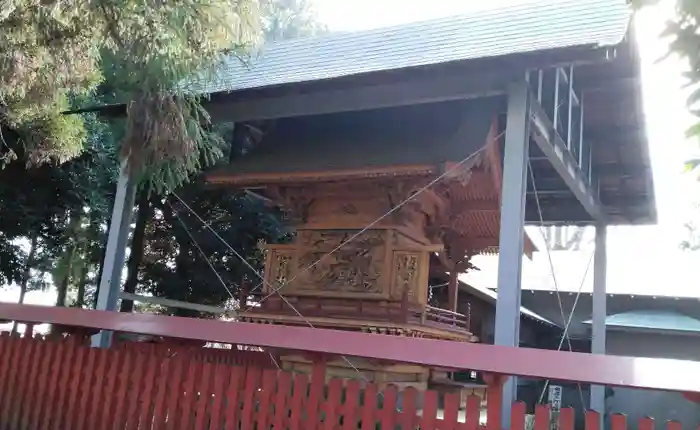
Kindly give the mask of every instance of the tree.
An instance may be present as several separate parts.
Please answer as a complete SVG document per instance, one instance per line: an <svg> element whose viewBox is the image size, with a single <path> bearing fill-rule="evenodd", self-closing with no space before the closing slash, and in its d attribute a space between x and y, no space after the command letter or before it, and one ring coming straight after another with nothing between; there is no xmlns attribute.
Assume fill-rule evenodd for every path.
<svg viewBox="0 0 700 430"><path fill-rule="evenodd" d="M167 69L187 56L183 53L175 55L177 61L165 61L166 71L155 71L147 85L140 85L141 70L131 77L132 65L123 66L133 55L124 55L122 47L101 49L99 58L100 78L89 94L72 92L67 101L76 106L92 105L98 102L129 101L130 117L123 121L102 122L87 114L79 115L80 124L86 131L83 152L62 164L55 163L65 158L50 156L24 142L26 130L16 123L3 122L14 129L6 128L4 154L14 156L14 161L7 159L0 171L0 254L5 248L16 261L0 259L0 269L15 281L22 279L24 255L22 249L13 247L13 241L31 239L30 214L36 213L37 227L44 235L41 258L37 259L30 284L53 278L61 293L59 303L70 305L69 297L76 296L73 305L84 307L94 298L98 286L118 168L119 154L136 158L136 165L141 174L141 184L128 266L127 290L170 298L220 305L230 299L219 278L237 295L237 285L243 276L254 277L246 266L201 223L170 191L174 190L200 216L258 271L262 269L262 255L257 242L282 240L287 234L281 225L278 211L247 195L203 188L199 175L201 169L217 160L238 156L249 145L250 139L241 139L242 132L259 125L236 127L237 136L234 140L231 125L208 125L204 116L194 124L189 119L205 114L196 100L182 93L174 83L178 74ZM159 158L151 149L164 153L173 149L163 145L166 139L186 141L195 146L202 143L201 150L190 146L190 158ZM159 121L158 116L177 110L171 103L187 105L187 135L179 134L182 125ZM146 145L128 145L129 136L138 136L133 129L146 130L146 123L165 126L154 131L161 137ZM164 61L156 51L148 63L141 62L142 69L163 67L155 60ZM199 67L199 60L179 69L185 76L185 69L208 73L207 65ZM183 3L183 11L189 11L190 3L203 4L190 0ZM152 162L161 167L152 170L143 167ZM230 55L240 55L241 50L235 45ZM295 18L284 23L302 22ZM6 272L1 266L10 263ZM179 44L176 50L187 50Z"/></svg>
<svg viewBox="0 0 700 430"><path fill-rule="evenodd" d="M261 200L245 195L232 195L231 190L203 190L196 182L186 188L178 190L177 194L185 203L173 196L154 203L155 214L147 229L140 283L142 290L155 296L203 304L220 305L237 297L241 280L245 277L258 282L257 277L238 256L242 256L257 272L261 272L263 267L262 252L258 245L261 241L272 242L281 240L286 232L280 226L278 212L265 207ZM182 316L192 316L196 313L175 309L174 314ZM196 215L187 208L185 204L195 211ZM206 221L206 225L199 220L198 216ZM231 248L222 243L220 236Z"/></svg>
<svg viewBox="0 0 700 430"><path fill-rule="evenodd" d="M236 193L229 190L213 190L204 188L200 178L195 175L192 181L178 188L175 195L150 198L149 221L142 220L139 208L129 261L129 275L124 290L184 301L220 306L238 295L241 279L246 277L256 286L260 280L253 271L262 272L263 260L259 242L275 242L285 240L289 237L282 223L279 210L267 207L261 200L244 193ZM304 0L264 0L261 5L263 27L266 40L271 41L317 34L326 30L315 21L315 17ZM230 160L243 154L254 141L249 135L252 129L257 134L265 132L265 124L239 124L234 128L226 124L221 124L212 129L226 145L222 160ZM168 309L164 311L183 316L195 316L195 312ZM243 257L253 270L240 260L236 253ZM146 228L141 238L141 221ZM127 303L122 309L131 310ZM235 252L222 242L220 236Z"/></svg>
<svg viewBox="0 0 700 430"><path fill-rule="evenodd" d="M680 247L685 250L689 250L693 251L700 250L700 231L697 225L691 222L685 224L685 228L687 231L688 238L682 241Z"/></svg>
<svg viewBox="0 0 700 430"><path fill-rule="evenodd" d="M318 35L328 32L326 26L319 23L308 2L304 0L261 0L261 6L262 24L265 40L269 42Z"/></svg>
<svg viewBox="0 0 700 430"><path fill-rule="evenodd" d="M144 183L161 190L176 186L215 158L217 136L211 133L198 99L185 93L183 80L197 74L205 77L223 55L242 55L257 37L257 14L253 0L189 0L154 4L130 0L115 2L38 2L34 0L0 1L0 42L4 48L0 58L0 147L0 219L0 283L20 282L26 272L26 254L17 242L42 235L52 256L42 260L42 273L52 273L59 287L59 302L65 303L69 288L78 283L78 305L84 304L87 283L98 277L101 252L94 252L104 244L103 226L107 224L116 175L118 150L138 170ZM105 125L90 115L62 115L70 107L113 101L128 103L130 115L125 121ZM89 213L89 227L84 226L86 207Z"/></svg>
<svg viewBox="0 0 700 430"><path fill-rule="evenodd" d="M687 136L692 137L700 136L700 110L698 104L700 100L700 0L675 0L675 16L666 23L666 27L661 36L669 39L669 46L668 55L676 55L687 63L690 68L684 73L690 93L687 102L690 109L694 116L698 117L698 122L687 130ZM646 6L659 4L660 0L629 0L633 7L638 9ZM690 164L697 165L697 160L691 160Z"/></svg>
<svg viewBox="0 0 700 430"><path fill-rule="evenodd" d="M126 103L129 108L122 142L122 154L140 174L144 180L161 189L172 189L213 159L218 141L208 130L208 116L183 82L197 74L205 78L215 69L223 55L243 55L258 37L258 14L253 0L168 0L159 2L86 0L66 2L27 0L5 0L0 5L0 45L4 48L0 60L0 131L11 129L16 132L13 140L0 139L0 154L6 161L17 157L17 149L21 146L29 163L38 164L54 161L63 162L81 155L90 136L81 115L62 115L76 100L92 94Z"/></svg>
<svg viewBox="0 0 700 430"><path fill-rule="evenodd" d="M676 0L674 18L667 22L665 30L662 35L669 40L669 46L668 55L676 55L687 63L688 69L684 73L687 83L689 94L687 101L687 105L691 113L695 118L695 123L686 130L686 137L692 139L696 144L700 144L700 0ZM689 238L681 243L681 248L688 250L700 250L700 238L697 223L690 222L685 225ZM700 166L700 158L694 157L686 161L686 170L692 174L697 173ZM630 0L633 6L637 8L659 3L659 0ZM696 178L700 180L700 174Z"/></svg>
<svg viewBox="0 0 700 430"><path fill-rule="evenodd" d="M15 161L8 161L0 171L0 248L7 249L7 243L12 247L13 253L0 257L0 285L14 282L20 286L20 296L33 289L47 289L52 283L50 278L65 279L67 250L72 250L74 255L71 264L71 277L67 280L66 291L76 284L84 286L94 281L94 275L101 261L100 255L106 238L103 231L108 219L117 171L116 150L110 127L97 121L94 116L86 115L83 119L89 137L84 150L80 156L64 164L48 163L28 167L29 157L23 146L18 146ZM70 213L81 213L81 223L72 234L67 231L70 224ZM78 294L78 301L85 295ZM32 258L33 248L37 256ZM31 246L36 241L37 247ZM77 245L73 250L72 243Z"/></svg>

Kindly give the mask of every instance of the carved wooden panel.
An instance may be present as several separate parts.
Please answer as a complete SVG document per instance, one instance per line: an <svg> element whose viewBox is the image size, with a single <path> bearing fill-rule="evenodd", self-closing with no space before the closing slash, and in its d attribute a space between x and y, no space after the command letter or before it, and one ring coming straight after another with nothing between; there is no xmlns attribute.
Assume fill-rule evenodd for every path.
<svg viewBox="0 0 700 430"><path fill-rule="evenodd" d="M429 267L429 256L428 252L422 251L394 251L392 263L392 277L391 298L397 300L401 300L406 291L409 302L427 304L427 287Z"/></svg>
<svg viewBox="0 0 700 430"><path fill-rule="evenodd" d="M277 288L281 288L294 278L294 267L295 253L293 249L273 249L266 250L265 278L266 284L263 291L270 292L270 287Z"/></svg>
<svg viewBox="0 0 700 430"><path fill-rule="evenodd" d="M298 273L299 280L294 283L294 291L323 295L332 295L343 293L353 296L368 296L382 297L388 295L385 279L387 252L386 230L369 230L358 234L359 230L336 230L299 230L297 238L299 257L295 269Z"/></svg>
<svg viewBox="0 0 700 430"><path fill-rule="evenodd" d="M393 287L392 296L399 299L403 294L407 294L410 300L413 301L417 292L417 284L419 268L419 253L415 252L394 252L393 269L394 267Z"/></svg>

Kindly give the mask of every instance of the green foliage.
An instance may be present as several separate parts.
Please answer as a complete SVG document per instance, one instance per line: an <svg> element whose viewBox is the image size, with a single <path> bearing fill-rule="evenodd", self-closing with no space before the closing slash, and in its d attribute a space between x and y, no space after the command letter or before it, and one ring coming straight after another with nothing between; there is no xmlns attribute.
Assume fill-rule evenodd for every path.
<svg viewBox="0 0 700 430"><path fill-rule="evenodd" d="M127 138L123 147L122 154L130 159L130 166L140 178L139 182L146 185L149 191L154 191L160 195L165 195L174 188L181 185L204 168L212 165L222 156L222 149L225 145L221 135L201 125L209 123L209 116L196 99L182 95L163 94L130 106L127 127ZM155 136L147 141L141 136Z"/></svg>
<svg viewBox="0 0 700 430"><path fill-rule="evenodd" d="M25 256L23 250L6 235L2 232L0 232L0 285L3 285L11 283L17 283L21 281L23 260Z"/></svg>
<svg viewBox="0 0 700 430"><path fill-rule="evenodd" d="M681 249L693 251L700 250L700 230L696 224L691 222L686 224L685 227L688 235L686 240L682 241L680 247Z"/></svg>
<svg viewBox="0 0 700 430"><path fill-rule="evenodd" d="M304 0L261 0L262 24L266 41L286 40L295 38L312 36L322 34L329 31L326 27L318 22L308 2Z"/></svg>
<svg viewBox="0 0 700 430"><path fill-rule="evenodd" d="M700 141L700 0L675 0L676 4L674 18L666 23L666 27L662 35L669 43L668 55L675 55L686 62L689 67L687 71L683 73L687 81L687 86L690 92L687 101L688 108L698 121L686 130L686 136ZM659 4L659 0L629 0L631 5L637 9L647 6ZM698 164L698 159L690 159L686 165L689 170L693 170Z"/></svg>
<svg viewBox="0 0 700 430"><path fill-rule="evenodd" d="M246 276L255 284L259 280L242 261L213 233L175 197L153 202L156 209L154 217L147 227L140 281L141 291L162 297L205 304L220 305L232 298L220 281L222 280L236 299L240 282ZM279 213L265 207L261 200L244 195L231 194L230 190L203 190L198 182L178 190L178 195L203 218L212 229L241 255L258 271L262 270L263 264L262 253L258 245L260 241L273 242L281 240L286 235L279 222ZM189 316L193 313L180 311L176 314Z"/></svg>
<svg viewBox="0 0 700 430"><path fill-rule="evenodd" d="M676 4L674 18L666 23L666 27L662 35L669 43L668 55L675 55L687 63L689 69L684 73L690 93L687 100L687 105L696 122L686 130L686 137L692 139L696 144L700 143L700 0L675 0ZM681 243L681 249L694 250L700 249L700 236L695 223L687 223L686 227L689 238ZM699 158L692 158L686 161L685 168L687 172L696 172L700 162ZM659 0L630 0L633 7L638 8L659 3Z"/></svg>
<svg viewBox="0 0 700 430"><path fill-rule="evenodd" d="M688 107L696 119L696 123L686 130L686 136L700 142L700 0L676 0L675 18L667 22L666 27L662 35L669 41L669 55L673 54L686 61L689 67L684 73L690 93L687 100ZM639 8L649 4L655 4L659 1L645 0L634 0L633 4ZM690 159L685 166L689 170L694 170L698 164L698 159Z"/></svg>
<svg viewBox="0 0 700 430"><path fill-rule="evenodd" d="M90 218L97 217L97 224L106 225L111 207L116 179L116 151L109 126L97 121L94 116L84 115L81 119L87 134L86 145L80 156L60 165L50 162L37 165L32 161L33 151L26 151L23 146L17 146L14 161L6 160L4 168L0 170L0 253L5 252L0 258L0 285L12 282L19 283L18 274L24 274L28 260L27 250L17 244L37 239L39 246L37 255L30 269L31 277L28 284L29 289L46 288L47 281L62 263L61 257L75 236L67 233L70 213L90 208ZM93 236L88 249L93 267L99 263L101 255L99 251L103 246L104 234L98 231ZM11 140L13 133L5 133L6 139Z"/></svg>
<svg viewBox="0 0 700 430"><path fill-rule="evenodd" d="M150 172L143 175L159 182L160 188L180 186L203 163L211 161L210 147L213 143L204 130L208 124L197 99L184 94L181 82L197 73L205 76L215 68L223 55L242 55L258 38L258 13L255 0L167 0L154 3L142 0L80 0L68 2L27 0L1 0L0 5L0 77L0 125L16 130L19 138L16 144L21 146L28 162L38 164L50 161L64 162L80 154L88 140L84 117L60 115L70 106L69 97L93 94L100 89L113 89L106 95L128 104L130 114L123 142L123 155L131 159L136 167L148 164ZM0 142L11 151L18 151L7 142Z"/></svg>
<svg viewBox="0 0 700 430"><path fill-rule="evenodd" d="M64 57L47 59L30 74L12 76L30 97L9 97L9 85L0 81L0 124L4 124L0 155L5 160L0 172L0 284L21 280L27 255L18 243L38 236L40 248L31 272L30 289L65 284L70 294L83 290L86 305L96 293L119 165L119 153L131 157L148 191L153 214L147 223L143 250L131 249L131 253L143 252L136 292L218 306L231 299L207 261L235 294L241 278L247 276L254 284L257 279L243 263L169 192L173 189L239 253L259 271L263 266L258 241L273 242L286 239L278 211L247 195L204 188L197 174L220 158L240 155L248 145L233 143L231 123L211 125L198 100L182 92L178 85L192 70L205 74L218 62L218 54L208 52L226 43L229 55L239 55L252 40L240 33L218 34L199 42L196 36L209 31L233 9L237 28L250 30L255 26L242 18L255 15L255 9L236 10L248 2L227 0L215 13L205 7L195 14L191 9L220 3L214 0L160 1L157 13L144 13L150 3L134 0L111 2L42 2L30 7L25 0L8 3L38 13L54 8L59 16L74 5L85 6L84 15L71 18L84 24L89 14L97 19L79 32L100 41L99 50L80 55L97 75L76 75L67 83L67 75L56 76L55 82L46 82L38 71L56 69L54 73L63 73L72 51L68 48ZM62 117L55 114L70 106L82 106L127 101L130 115L126 120L104 122L91 114L71 115L69 122L54 126L51 137L41 125ZM27 38L13 46L16 51L42 33L32 25L14 35ZM7 0L0 1L0 32L19 9L6 8ZM317 27L311 20L284 18L285 26L307 25ZM296 12L285 17L308 16L305 7L290 2ZM290 29L267 39L310 33ZM77 47L79 41L63 40L71 35L62 33L62 44ZM6 72L6 57L0 60L0 73ZM80 221L71 223L72 214L80 213ZM263 9L264 13L284 13L280 10ZM155 31L167 22L169 31ZM24 14L26 24L37 17ZM198 44L204 44L200 57L191 54L200 51ZM94 54L94 64L86 59ZM41 16L44 21L58 18Z"/></svg>

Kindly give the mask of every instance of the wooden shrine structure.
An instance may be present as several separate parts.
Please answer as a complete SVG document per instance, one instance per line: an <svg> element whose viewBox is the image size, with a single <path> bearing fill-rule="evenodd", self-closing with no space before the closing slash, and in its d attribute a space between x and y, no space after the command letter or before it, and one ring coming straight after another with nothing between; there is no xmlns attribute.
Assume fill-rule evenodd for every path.
<svg viewBox="0 0 700 430"><path fill-rule="evenodd" d="M281 120L246 154L226 167L207 175L207 182L231 188L246 188L287 209L295 229L294 239L288 244L267 245L261 305L238 314L242 321L321 327L414 337L473 342L479 341L470 330L470 315L457 313L457 274L467 271L471 256L497 250L501 183L501 160L498 137L497 105L494 100L470 101L304 117ZM445 379L443 371L415 366L341 361L329 367L329 374L352 376L426 390L431 382ZM450 273L448 303L429 305L431 273ZM282 357L285 369L310 369L310 364L298 357ZM420 118L437 118L426 128ZM533 246L526 237L528 252Z"/></svg>

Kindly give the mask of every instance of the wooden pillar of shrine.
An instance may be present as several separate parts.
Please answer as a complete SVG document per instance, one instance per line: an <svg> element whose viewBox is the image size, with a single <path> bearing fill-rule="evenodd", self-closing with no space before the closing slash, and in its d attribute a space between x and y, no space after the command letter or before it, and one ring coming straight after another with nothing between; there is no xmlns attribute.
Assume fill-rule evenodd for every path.
<svg viewBox="0 0 700 430"><path fill-rule="evenodd" d="M449 274L448 293L448 309L453 312L457 312L458 296L459 291L458 284L458 273L456 267L451 270Z"/></svg>

